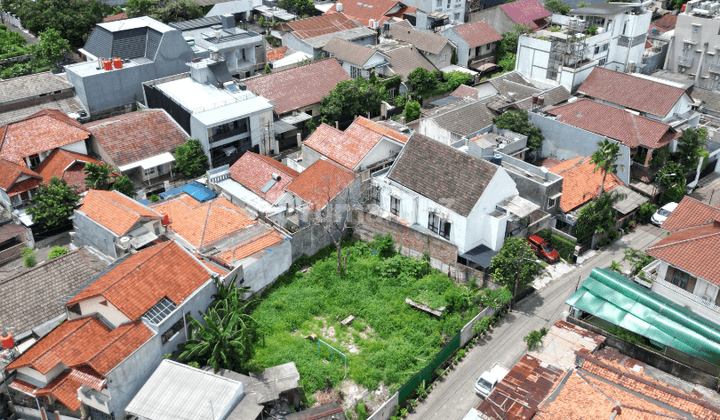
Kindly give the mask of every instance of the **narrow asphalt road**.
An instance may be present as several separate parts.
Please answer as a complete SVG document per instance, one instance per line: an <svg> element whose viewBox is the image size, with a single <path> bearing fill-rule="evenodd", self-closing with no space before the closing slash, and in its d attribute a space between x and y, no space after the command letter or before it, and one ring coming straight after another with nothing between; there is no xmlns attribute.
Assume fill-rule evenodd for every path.
<svg viewBox="0 0 720 420"><path fill-rule="evenodd" d="M472 407L477 407L482 400L474 394L474 383L481 374L496 362L509 369L526 353L525 343L521 339L530 332L544 327L548 328L561 318L563 312L569 308L564 302L575 290L579 279L586 279L594 267L607 268L613 259L619 263L623 256L623 251L631 247L643 250L665 236L665 230L649 225L639 227L635 232L624 236L607 249L581 265L574 271L549 284L542 290L533 294L524 300L496 326L494 330L469 351L464 360L443 380L435 383L435 387L424 402L420 404L408 418L412 420L461 420Z"/></svg>

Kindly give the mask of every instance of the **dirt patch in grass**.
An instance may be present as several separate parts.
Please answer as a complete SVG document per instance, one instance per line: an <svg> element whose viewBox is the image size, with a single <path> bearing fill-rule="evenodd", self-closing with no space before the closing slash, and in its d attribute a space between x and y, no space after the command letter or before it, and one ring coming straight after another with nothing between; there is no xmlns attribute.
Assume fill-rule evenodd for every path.
<svg viewBox="0 0 720 420"><path fill-rule="evenodd" d="M342 406L346 410L354 406L359 399L364 399L370 394L367 388L361 386L356 383L350 379L346 379L341 382L340 387L340 392L343 397Z"/></svg>

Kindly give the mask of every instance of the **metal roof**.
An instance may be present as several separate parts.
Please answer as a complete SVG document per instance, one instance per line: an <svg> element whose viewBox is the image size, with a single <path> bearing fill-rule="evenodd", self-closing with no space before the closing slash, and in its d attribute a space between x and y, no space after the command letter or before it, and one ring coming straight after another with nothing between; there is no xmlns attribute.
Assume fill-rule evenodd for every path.
<svg viewBox="0 0 720 420"><path fill-rule="evenodd" d="M174 22L168 24L169 26L182 31L207 27L215 25L221 24L221 16L213 16L211 17L205 17L186 21Z"/></svg>
<svg viewBox="0 0 720 420"><path fill-rule="evenodd" d="M653 342L666 346L714 364L720 364L720 326L669 300L625 278L619 274L605 269L595 268L581 286L565 303L618 326L647 338Z"/></svg>

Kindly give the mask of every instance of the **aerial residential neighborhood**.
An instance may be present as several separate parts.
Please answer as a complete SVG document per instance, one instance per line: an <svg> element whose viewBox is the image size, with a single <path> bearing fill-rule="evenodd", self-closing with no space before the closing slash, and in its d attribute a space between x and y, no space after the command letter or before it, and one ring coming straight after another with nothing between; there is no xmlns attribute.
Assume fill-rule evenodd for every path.
<svg viewBox="0 0 720 420"><path fill-rule="evenodd" d="M0 420L720 420L720 3L700 0L362 0L1 0L0 13Z"/></svg>

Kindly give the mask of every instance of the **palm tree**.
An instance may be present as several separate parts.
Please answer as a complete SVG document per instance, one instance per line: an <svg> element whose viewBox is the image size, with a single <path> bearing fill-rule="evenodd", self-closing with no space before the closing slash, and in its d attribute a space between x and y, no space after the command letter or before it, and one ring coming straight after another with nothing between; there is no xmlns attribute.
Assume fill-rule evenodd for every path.
<svg viewBox="0 0 720 420"><path fill-rule="evenodd" d="M598 194L598 198L603 194L606 177L609 171L616 175L618 165L616 162L620 154L619 144L611 141L607 138L602 142L598 142L598 149L592 154L590 162L597 164L594 171L603 170L603 177L599 193Z"/></svg>

